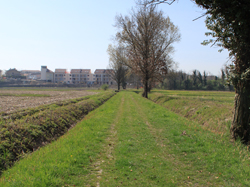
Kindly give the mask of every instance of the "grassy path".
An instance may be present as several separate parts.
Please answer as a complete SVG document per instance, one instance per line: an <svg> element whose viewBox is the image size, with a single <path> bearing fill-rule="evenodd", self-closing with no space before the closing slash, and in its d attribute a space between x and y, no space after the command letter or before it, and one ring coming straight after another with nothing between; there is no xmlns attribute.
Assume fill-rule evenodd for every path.
<svg viewBox="0 0 250 187"><path fill-rule="evenodd" d="M250 182L249 178L250 172L250 155L248 150L244 147L230 143L226 137L206 131L197 125L134 93L128 92L121 92L115 96L102 106L88 115L83 121L57 141L29 155L3 174L0 180L0 186L99 186L170 186L250 186Z"/></svg>

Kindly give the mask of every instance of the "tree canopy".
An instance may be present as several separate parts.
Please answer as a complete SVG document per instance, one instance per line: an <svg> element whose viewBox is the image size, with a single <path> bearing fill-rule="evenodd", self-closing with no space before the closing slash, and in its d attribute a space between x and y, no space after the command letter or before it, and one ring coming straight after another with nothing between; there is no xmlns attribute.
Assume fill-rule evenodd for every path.
<svg viewBox="0 0 250 187"><path fill-rule="evenodd" d="M200 7L206 10L206 27L212 31L205 34L208 36L212 36L212 39L203 42L205 45L210 43L215 44L223 48L228 49L233 60L235 66L231 66L231 71L229 79L235 87L236 94L235 98L235 102L234 117L231 127L231 134L234 139L240 138L242 142L250 144L250 74L250 56L249 58L250 50L250 22L249 18L250 12L250 1L248 0L192 0ZM176 0L149 0L147 4L164 3L172 3Z"/></svg>
<svg viewBox="0 0 250 187"><path fill-rule="evenodd" d="M171 22L169 17L164 17L162 11L157 11L156 6L143 4L138 6L136 10L132 10L131 15L127 16L117 16L116 21L116 25L120 30L116 35L116 39L121 43L123 43L127 55L129 60L127 61L126 65L131 68L133 72L139 75L142 79L144 87L144 91L143 96L147 98L150 85L152 82L157 80L160 81L163 74L166 74L173 62L170 55L173 51L173 47L172 44L180 40L180 36L178 28Z"/></svg>
<svg viewBox="0 0 250 187"><path fill-rule="evenodd" d="M110 74L112 78L113 79L117 82L118 90L120 90L120 86L122 83L123 88L125 88L126 80L126 75L128 71L128 67L125 65L127 60L125 54L124 55L124 50L122 46L115 46L109 45L107 51L109 55L109 66L110 70L108 72L109 76Z"/></svg>

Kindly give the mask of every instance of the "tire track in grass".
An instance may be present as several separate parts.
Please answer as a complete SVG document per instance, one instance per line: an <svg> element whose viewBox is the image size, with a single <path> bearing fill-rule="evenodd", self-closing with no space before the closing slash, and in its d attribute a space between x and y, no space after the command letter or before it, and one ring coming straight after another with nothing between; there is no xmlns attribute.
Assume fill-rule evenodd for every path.
<svg viewBox="0 0 250 187"><path fill-rule="evenodd" d="M178 157L180 157L180 156L172 154L167 150L172 148L168 145L170 143L169 142L167 138L163 138L163 134L164 129L159 129L154 127L149 121L148 116L143 109L136 99L132 96L131 98L139 110L138 111L144 120L150 132L154 138L157 146L161 148L161 153L157 156L159 156L164 159L171 161L174 166L176 171L179 172L180 176L184 174L181 170L185 168L185 169L192 170L192 165L190 162L189 164L181 162ZM179 184L187 186L204 186L204 184L198 184L196 180L190 180L190 176L186 176L186 178L182 176L183 181L178 181L178 185ZM202 175L204 178L205 172L201 170L197 172L197 178L201 177ZM213 180L211 176L208 183L213 184ZM186 135L186 132L183 131L183 133L179 135ZM144 98L139 98L142 99Z"/></svg>
<svg viewBox="0 0 250 187"><path fill-rule="evenodd" d="M149 131L144 121L138 111L140 110L136 105L132 99L132 93L128 92L127 93L123 93L125 97L124 109L116 127L118 132L118 141L114 151L115 159L110 161L110 163L104 163L105 171L103 174L102 186L107 186L172 186L176 186L169 177L174 175L175 171L172 171L171 162L157 156L159 150L156 145L156 143L152 135ZM171 171L171 173L165 168L167 168Z"/></svg>
<svg viewBox="0 0 250 187"><path fill-rule="evenodd" d="M113 124L111 125L110 134L107 139L106 142L106 146L104 147L104 151L106 148L106 152L104 154L108 160L115 160L114 156L113 155L113 151L117 142L117 129L116 131L115 127L117 124L122 113L123 113L124 97L122 97L121 100L120 108L119 109L118 114L115 119ZM101 169L98 171L97 182L97 187L100 187L100 182L103 170ZM100 166L101 167L103 166L101 164L105 162L106 161L102 160L101 163L99 160Z"/></svg>
<svg viewBox="0 0 250 187"><path fill-rule="evenodd" d="M158 138L161 142L160 136L167 139L163 140L166 146L167 151L174 158L173 162L176 163L179 170L178 182L178 186L188 186L185 182L192 182L192 186L249 186L249 168L246 163L250 162L244 158L249 158L248 149L247 151L241 147L237 146L239 151L236 151L234 146L228 142L228 139L223 139L219 136L204 130L196 124L177 115L172 112L167 110L160 106L155 105L154 103L143 98L134 96L139 106L145 106L141 108L145 114L146 119L153 128L159 129L163 129L162 133L160 133ZM186 176L190 176L189 180Z"/></svg>
<svg viewBox="0 0 250 187"><path fill-rule="evenodd" d="M105 159L109 164L109 160L115 160L114 156L113 155L113 151L117 142L117 132L116 128L115 128L123 111L124 99L124 95L121 99L121 103L118 110L118 114L114 120L115 121L111 124L109 134L105 142L103 149L103 153L100 153L100 156L95 163L91 165L88 169L92 171L90 175L90 179L91 177L93 181L96 181L96 187L100 187L100 183L102 178L103 172L103 166L105 162ZM88 187L92 187L94 185L87 185Z"/></svg>

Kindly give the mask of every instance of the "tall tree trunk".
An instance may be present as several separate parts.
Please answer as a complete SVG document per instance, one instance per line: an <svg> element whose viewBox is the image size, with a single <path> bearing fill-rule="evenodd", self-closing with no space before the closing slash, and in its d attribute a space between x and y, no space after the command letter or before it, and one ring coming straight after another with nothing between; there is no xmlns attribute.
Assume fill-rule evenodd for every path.
<svg viewBox="0 0 250 187"><path fill-rule="evenodd" d="M118 80L118 92L120 89L120 82Z"/></svg>
<svg viewBox="0 0 250 187"><path fill-rule="evenodd" d="M142 95L143 97L148 98L148 81L147 79L144 83L144 91Z"/></svg>
<svg viewBox="0 0 250 187"><path fill-rule="evenodd" d="M248 81L246 86L246 83L241 85L236 88L235 102L234 109L234 117L230 130L233 139L234 138L235 139L240 138L242 142L246 144L249 143L250 143L250 112L250 81Z"/></svg>
<svg viewBox="0 0 250 187"><path fill-rule="evenodd" d="M235 81L233 81L235 88L236 92L235 99L234 113L234 117L230 130L233 139L241 139L242 142L246 144L250 143L250 90L250 84L249 75L246 75L248 76L242 79L241 76ZM249 51L245 52L242 48L241 53L242 54L237 54L242 58L236 58L235 67L235 71L240 75L246 72L246 71L249 66L249 55L248 57Z"/></svg>

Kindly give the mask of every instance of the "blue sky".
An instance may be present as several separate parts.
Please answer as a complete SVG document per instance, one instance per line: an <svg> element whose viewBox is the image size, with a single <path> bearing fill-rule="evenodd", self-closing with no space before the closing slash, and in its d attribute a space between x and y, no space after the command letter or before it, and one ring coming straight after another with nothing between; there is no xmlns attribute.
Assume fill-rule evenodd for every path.
<svg viewBox="0 0 250 187"><path fill-rule="evenodd" d="M91 1L77 0L36 0L38 1L30 0L0 0L0 69L7 70L10 68L16 68L19 70L35 70L40 69L42 65L46 65L53 71L57 68L65 68L69 70L75 68L91 69L93 71L100 68L107 68L109 60L106 50L117 30L113 25L115 24L115 17L117 14L128 15L130 10L135 4L135 0L95 0ZM199 8L189 0L180 0L170 6L166 4L161 4L157 8L163 10L165 16L169 16L173 23L179 27L182 38L179 43L174 44L175 48L174 60L178 63L178 69L188 73L195 69L202 71L206 71L212 74L219 75L220 70L228 59L228 53L226 50L220 54L217 48L212 48L208 46L203 46L200 44L206 37L204 33L207 32L203 18L196 21L191 21L202 14L203 10Z"/></svg>

